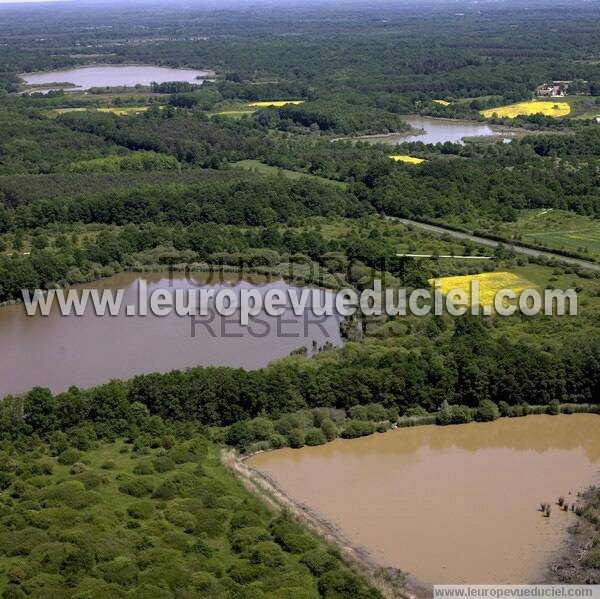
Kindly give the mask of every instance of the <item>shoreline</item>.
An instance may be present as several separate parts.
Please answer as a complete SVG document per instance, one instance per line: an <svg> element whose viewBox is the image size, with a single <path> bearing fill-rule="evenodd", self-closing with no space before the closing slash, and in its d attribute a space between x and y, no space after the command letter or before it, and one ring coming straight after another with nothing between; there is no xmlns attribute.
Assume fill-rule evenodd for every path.
<svg viewBox="0 0 600 599"><path fill-rule="evenodd" d="M220 456L221 463L232 472L245 488L259 498L271 510L276 512L287 510L310 531L339 549L342 560L348 565L356 568L369 584L378 590L387 599L395 599L401 597L408 599L420 599L431 596L431 587L422 582L412 575L395 568L381 566L374 561L367 550L352 543L339 528L323 516L306 505L297 501L286 492L270 477L248 466L246 462L247 457L241 456L234 450L222 450ZM385 574L393 573L394 583L389 582Z"/></svg>
<svg viewBox="0 0 600 599"><path fill-rule="evenodd" d="M304 525L321 536L324 536L322 530L331 535L331 539L325 534L326 540L333 540L343 551L349 547L351 560L360 560L360 567L366 570L365 578L369 580L387 566L378 563L370 556L369 551L356 545L348 539L342 530L325 517L307 505L297 500L284 490L273 477L248 465L247 461L257 455L277 451L281 448L259 449L242 456L235 449L225 450L234 454L235 460L241 467L240 475L261 481L254 491L260 498L263 492L282 498L285 504L293 506L292 513L298 517ZM586 584L588 572L581 562L582 555L592 547L593 538L598 532L591 523L578 513L575 522L570 525L553 552L544 565L544 572L539 580L531 580L528 584ZM431 585L419 579L409 572L393 567L397 572L401 572L407 583L406 590L416 599L431 595ZM579 508L586 506L586 493L600 482L600 478L589 483L588 487L578 491L575 497ZM423 416L423 422L415 421L412 425L394 427L385 432L418 426L431 426L432 422L426 422ZM590 411L584 413L600 415L591 404L587 404ZM532 416L546 415L542 411L527 415ZM500 419L512 419L507 416ZM324 445L328 445L334 441L329 441ZM352 441L355 439L347 439L343 441ZM340 436L335 441L342 440ZM596 582L600 583L600 576Z"/></svg>

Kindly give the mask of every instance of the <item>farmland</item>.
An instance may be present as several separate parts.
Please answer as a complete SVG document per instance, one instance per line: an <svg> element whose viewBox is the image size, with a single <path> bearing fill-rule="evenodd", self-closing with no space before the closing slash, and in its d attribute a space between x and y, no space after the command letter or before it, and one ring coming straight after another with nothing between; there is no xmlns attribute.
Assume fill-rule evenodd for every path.
<svg viewBox="0 0 600 599"><path fill-rule="evenodd" d="M420 164L426 161L424 159L408 155L391 155L388 157L396 162L399 162L411 164Z"/></svg>
<svg viewBox="0 0 600 599"><path fill-rule="evenodd" d="M571 112L571 107L569 103L561 100L549 101L536 100L534 101L521 102L514 104L493 108L481 111L482 116L489 118L494 118L494 116L501 118L515 118L519 116L528 116L538 114L557 118L568 116Z"/></svg>
<svg viewBox="0 0 600 599"><path fill-rule="evenodd" d="M453 290L463 290L470 303L473 282L479 283L479 298L481 306L493 306L496 294L501 290L512 290L517 296L525 290L537 287L532 282L513 272L487 272L478 274L470 275L444 277L440 279L442 293L446 296ZM430 279L429 283L434 286L435 280Z"/></svg>

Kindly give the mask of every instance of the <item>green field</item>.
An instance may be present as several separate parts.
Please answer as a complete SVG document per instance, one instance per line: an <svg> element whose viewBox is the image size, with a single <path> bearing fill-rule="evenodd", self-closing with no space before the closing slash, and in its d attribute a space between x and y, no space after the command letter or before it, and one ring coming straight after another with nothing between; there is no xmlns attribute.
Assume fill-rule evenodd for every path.
<svg viewBox="0 0 600 599"><path fill-rule="evenodd" d="M530 243L534 243L550 249L556 249L600 258L600 222L588 217L569 212L558 210L529 210L523 212L517 222L502 226L498 232L505 236Z"/></svg>
<svg viewBox="0 0 600 599"><path fill-rule="evenodd" d="M275 175L282 175L293 180L297 180L305 177L309 177L322 183L335 186L344 189L347 187L346 183L326 178L299 172L287 169L280 168L265 164L257 160L248 159L239 161L233 164L234 167L258 172L262 174Z"/></svg>

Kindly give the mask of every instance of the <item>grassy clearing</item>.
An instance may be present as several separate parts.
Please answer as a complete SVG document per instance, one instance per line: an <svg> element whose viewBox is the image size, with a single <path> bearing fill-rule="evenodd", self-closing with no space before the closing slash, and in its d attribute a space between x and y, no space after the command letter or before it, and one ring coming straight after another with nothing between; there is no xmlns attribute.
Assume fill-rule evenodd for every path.
<svg viewBox="0 0 600 599"><path fill-rule="evenodd" d="M493 306L495 296L500 290L509 289L513 291L517 296L526 289L537 287L534 283L525 278L519 274L512 272L490 272L471 275L445 277L441 279L441 287L442 293L446 296L454 290L462 290L466 295L470 303L471 300L471 283L476 280L479 284L479 296L480 304L484 306ZM435 285L435 278L429 280L430 285Z"/></svg>
<svg viewBox="0 0 600 599"><path fill-rule="evenodd" d="M232 110L227 110L211 113L210 116L222 116L230 118L238 119L248 115L252 115L256 111L251 109L240 109L238 110L234 109Z"/></svg>
<svg viewBox="0 0 600 599"><path fill-rule="evenodd" d="M487 118L515 118L519 116L529 116L541 113L546 116L555 117L563 117L568 116L571 112L571 107L569 103L565 101L543 101L533 100L480 111L481 115Z"/></svg>
<svg viewBox="0 0 600 599"><path fill-rule="evenodd" d="M344 189L347 187L346 183L309 174L290 170L268 165L257 160L252 160L244 160L233 163L234 167L258 172L262 174L275 175L282 175L293 180L297 180L306 177L313 179L326 184L335 186Z"/></svg>
<svg viewBox="0 0 600 599"><path fill-rule="evenodd" d="M128 116L133 115L140 114L149 110L150 106L137 106L133 107L102 107L97 109L98 112L109 113L114 114L118 116ZM159 106L160 109L164 108L163 106Z"/></svg>
<svg viewBox="0 0 600 599"><path fill-rule="evenodd" d="M523 241L538 244L549 249L556 249L591 256L600 257L600 222L585 216L561 210L528 210L523 212L516 222L503 226L498 232L517 241Z"/></svg>
<svg viewBox="0 0 600 599"><path fill-rule="evenodd" d="M420 164L426 161L424 159L407 155L390 155L389 158L397 162L412 164Z"/></svg>

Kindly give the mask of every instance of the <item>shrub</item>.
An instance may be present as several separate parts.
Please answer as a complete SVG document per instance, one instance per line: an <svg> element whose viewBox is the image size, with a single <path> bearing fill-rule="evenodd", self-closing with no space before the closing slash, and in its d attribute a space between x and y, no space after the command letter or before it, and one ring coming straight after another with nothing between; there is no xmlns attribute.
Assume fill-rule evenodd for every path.
<svg viewBox="0 0 600 599"><path fill-rule="evenodd" d="M115 462L111 460L106 460L101 466L102 469L107 470L113 470L116 468L116 464Z"/></svg>
<svg viewBox="0 0 600 599"><path fill-rule="evenodd" d="M203 556L204 557L209 558L213 557L214 553L213 548L209 546L206 542L199 538L189 549L189 551Z"/></svg>
<svg viewBox="0 0 600 599"><path fill-rule="evenodd" d="M176 465L172 458L167 455L162 456L158 456L152 461L154 469L157 473L163 473L168 472L174 469Z"/></svg>
<svg viewBox="0 0 600 599"><path fill-rule="evenodd" d="M335 568L337 564L337 560L329 553L320 549L315 549L304 553L300 559L300 562L307 566L307 567L313 575L319 577L326 572Z"/></svg>
<svg viewBox="0 0 600 599"><path fill-rule="evenodd" d="M154 508L153 504L149 501L139 501L134 503L128 507L127 512L130 517L144 520L150 518L154 512Z"/></svg>
<svg viewBox="0 0 600 599"><path fill-rule="evenodd" d="M122 482L119 486L119 492L135 497L142 497L151 493L154 488L153 481L145 477L140 477L136 478L131 478Z"/></svg>
<svg viewBox="0 0 600 599"><path fill-rule="evenodd" d="M493 421L497 420L500 416L500 412L498 407L495 403L490 400L485 399L480 402L475 415L475 419L480 422L484 422Z"/></svg>
<svg viewBox="0 0 600 599"><path fill-rule="evenodd" d="M356 438L373 434L375 431L375 427L372 422L368 421L350 420L346 425L342 431L341 436L347 439Z"/></svg>
<svg viewBox="0 0 600 599"><path fill-rule="evenodd" d="M274 433L270 438L269 443L272 448L276 449L284 447L287 445L287 438L282 435L278 433Z"/></svg>
<svg viewBox="0 0 600 599"><path fill-rule="evenodd" d="M83 453L73 448L69 448L64 451L60 454L58 458L58 462L63 465L72 465L76 463L81 461L83 457Z"/></svg>
<svg viewBox="0 0 600 599"><path fill-rule="evenodd" d="M251 548L250 555L250 562L256 564L262 564L268 568L276 568L282 566L284 563L284 555L279 545L271 541L263 541Z"/></svg>
<svg viewBox="0 0 600 599"><path fill-rule="evenodd" d="M547 410L547 414L552 415L556 415L560 414L561 410L560 403L558 400L554 399L550 403Z"/></svg>
<svg viewBox="0 0 600 599"><path fill-rule="evenodd" d="M137 463L134 468L133 473L137 475L149 475L154 473L154 468L152 463L146 460L144 460Z"/></svg>
<svg viewBox="0 0 600 599"><path fill-rule="evenodd" d="M180 510L174 509L168 509L165 513L166 519L172 524L177 527L183 528L185 532L191 532L195 529L196 521L192 514L188 512Z"/></svg>
<svg viewBox="0 0 600 599"><path fill-rule="evenodd" d="M325 434L322 429L318 428L312 428L307 432L305 440L307 446L315 446L324 444L327 442L327 438Z"/></svg>
<svg viewBox="0 0 600 599"><path fill-rule="evenodd" d="M600 568L600 547L596 546L585 554L583 560L586 565L595 568Z"/></svg>
<svg viewBox="0 0 600 599"><path fill-rule="evenodd" d="M239 560L230 567L228 571L229 576L235 581L241 584L246 584L259 578L263 573L263 566L260 564L253 564L246 560Z"/></svg>
<svg viewBox="0 0 600 599"><path fill-rule="evenodd" d="M230 537L232 550L237 553L245 553L249 551L250 547L261 541L266 541L271 539L270 535L264 528L257 526L252 526L254 527L243 528L232 533Z"/></svg>
<svg viewBox="0 0 600 599"><path fill-rule="evenodd" d="M254 527L262 525L262 520L258 514L254 512L247 510L240 510L235 513L231 520L230 525L231 530L235 530L247 527Z"/></svg>
<svg viewBox="0 0 600 599"><path fill-rule="evenodd" d="M216 578L212 574L205 572L199 572L192 575L192 585L193 589L201 594L201 596L208 597L217 596L220 592L220 585Z"/></svg>
<svg viewBox="0 0 600 599"><path fill-rule="evenodd" d="M333 421L329 418L324 418L321 423L320 427L328 441L334 440L337 436L337 427Z"/></svg>
<svg viewBox="0 0 600 599"><path fill-rule="evenodd" d="M136 582L138 575L138 568L132 560L124 556L120 556L111 561L101 566L103 576L106 581L115 583L124 586L131 586Z"/></svg>
<svg viewBox="0 0 600 599"><path fill-rule="evenodd" d="M349 571L336 569L325 573L320 577L318 585L319 590L324 597L346 597L354 599L365 599L372 596L371 592L367 589L358 576Z"/></svg>
<svg viewBox="0 0 600 599"><path fill-rule="evenodd" d="M305 442L305 434L303 430L297 428L291 430L288 435L288 440L290 447L295 448L300 448L304 446Z"/></svg>
<svg viewBox="0 0 600 599"><path fill-rule="evenodd" d="M42 496L42 502L45 507L60 507L65 506L76 509L81 509L99 501L101 499L98 494L90 491L86 491L84 484L76 480L62 482L46 489Z"/></svg>

